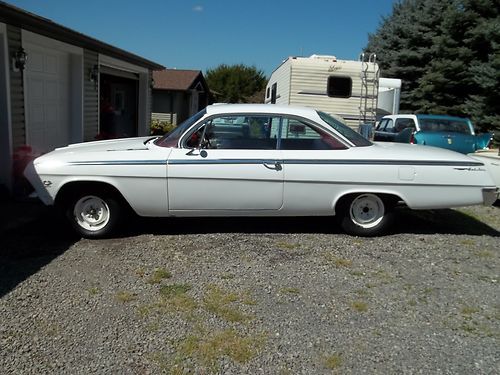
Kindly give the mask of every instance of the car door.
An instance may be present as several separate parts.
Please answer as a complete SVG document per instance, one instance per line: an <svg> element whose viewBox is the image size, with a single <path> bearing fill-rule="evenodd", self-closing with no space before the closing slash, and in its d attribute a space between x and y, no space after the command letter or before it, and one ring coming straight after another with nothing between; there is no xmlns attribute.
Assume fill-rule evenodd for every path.
<svg viewBox="0 0 500 375"><path fill-rule="evenodd" d="M225 115L210 118L197 126L181 140L182 147L173 149L168 161L168 189L169 213L177 215L189 215L194 213L212 215L225 214L229 211L237 212L265 210L279 210L283 202L283 170L277 147L279 119L268 116L252 115Z"/></svg>
<svg viewBox="0 0 500 375"><path fill-rule="evenodd" d="M336 196L338 191L344 188L339 182L343 180L352 167L340 162L349 158L350 151L346 144L325 131L306 120L295 118L288 118L284 115L282 122L280 145L283 161L285 182L284 187L284 198L283 211L288 215L316 215L320 214L329 215L332 211L332 198Z"/></svg>
<svg viewBox="0 0 500 375"><path fill-rule="evenodd" d="M388 118L386 119L382 119L379 124L379 125L376 129L374 136L374 141L391 141L391 136L393 135L394 123L392 119Z"/></svg>

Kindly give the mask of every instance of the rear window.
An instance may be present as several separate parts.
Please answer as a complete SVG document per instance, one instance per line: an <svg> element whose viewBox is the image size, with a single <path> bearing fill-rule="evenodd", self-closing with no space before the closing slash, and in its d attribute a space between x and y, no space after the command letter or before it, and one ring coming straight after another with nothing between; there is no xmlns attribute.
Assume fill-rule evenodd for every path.
<svg viewBox="0 0 500 375"><path fill-rule="evenodd" d="M423 131L436 132L448 132L466 134L472 134L471 129L467 120L465 119L449 119L427 118L419 118L420 129Z"/></svg>
<svg viewBox="0 0 500 375"><path fill-rule="evenodd" d="M331 127L346 138L352 143L356 146L360 147L373 145L372 143L360 134L356 132L345 124L324 112L318 111L318 114L321 118L324 121Z"/></svg>

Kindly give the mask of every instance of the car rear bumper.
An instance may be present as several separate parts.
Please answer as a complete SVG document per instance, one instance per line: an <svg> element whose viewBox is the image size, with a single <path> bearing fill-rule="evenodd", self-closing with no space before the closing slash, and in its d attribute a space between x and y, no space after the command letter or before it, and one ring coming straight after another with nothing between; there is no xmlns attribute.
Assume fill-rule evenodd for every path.
<svg viewBox="0 0 500 375"><path fill-rule="evenodd" d="M483 204L487 206L493 205L494 202L498 199L500 199L500 193L498 189L499 188L484 188L482 189L483 197Z"/></svg>

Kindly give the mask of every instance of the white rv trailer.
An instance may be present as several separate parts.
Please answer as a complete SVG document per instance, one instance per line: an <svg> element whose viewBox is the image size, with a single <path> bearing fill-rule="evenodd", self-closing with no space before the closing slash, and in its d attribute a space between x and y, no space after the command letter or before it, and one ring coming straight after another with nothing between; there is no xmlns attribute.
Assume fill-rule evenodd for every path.
<svg viewBox="0 0 500 375"><path fill-rule="evenodd" d="M375 124L378 92L379 68L374 54L367 56L362 54L359 61L347 60L338 60L335 56L325 55L313 55L309 57L289 57L273 72L266 88L265 103L275 104L298 105L312 107L333 115L341 116L351 127L357 130L360 124Z"/></svg>
<svg viewBox="0 0 500 375"><path fill-rule="evenodd" d="M377 122L382 117L386 115L399 114L399 107L401 91L401 87L402 83L401 79L387 78L380 78L379 82L377 106Z"/></svg>

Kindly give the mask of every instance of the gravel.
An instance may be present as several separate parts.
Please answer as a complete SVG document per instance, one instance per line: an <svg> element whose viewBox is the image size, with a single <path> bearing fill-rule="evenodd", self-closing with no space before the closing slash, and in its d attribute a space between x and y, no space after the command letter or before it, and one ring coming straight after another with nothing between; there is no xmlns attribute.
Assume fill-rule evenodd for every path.
<svg viewBox="0 0 500 375"><path fill-rule="evenodd" d="M397 214L397 224L392 234L376 238L349 237L339 232L331 218L135 220L121 237L107 240L86 240L73 237L51 210L43 210L40 218L7 228L0 240L0 374L60 373L91 374L223 373L228 374L362 374L418 373L429 374L500 374L500 295L498 286L500 265L500 209L493 207L472 207L464 209L414 212L402 209Z"/></svg>

